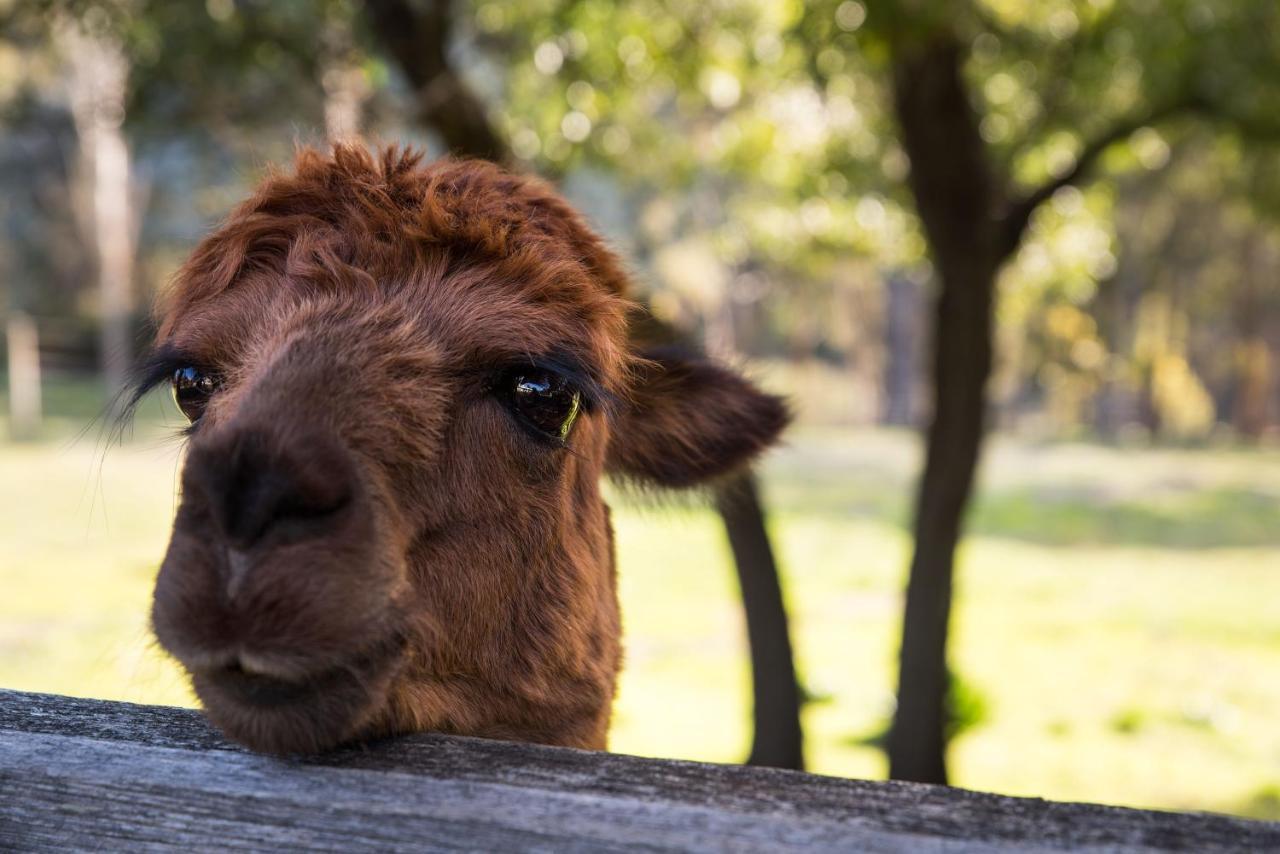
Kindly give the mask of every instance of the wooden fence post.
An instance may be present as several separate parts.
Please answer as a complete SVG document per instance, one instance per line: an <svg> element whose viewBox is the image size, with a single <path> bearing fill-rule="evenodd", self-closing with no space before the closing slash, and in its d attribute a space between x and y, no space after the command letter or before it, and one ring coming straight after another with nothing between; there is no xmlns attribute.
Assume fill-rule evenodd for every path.
<svg viewBox="0 0 1280 854"><path fill-rule="evenodd" d="M39 433L42 417L41 379L37 328L33 319L22 311L10 312L6 325L8 357L9 430L12 440L34 439Z"/></svg>

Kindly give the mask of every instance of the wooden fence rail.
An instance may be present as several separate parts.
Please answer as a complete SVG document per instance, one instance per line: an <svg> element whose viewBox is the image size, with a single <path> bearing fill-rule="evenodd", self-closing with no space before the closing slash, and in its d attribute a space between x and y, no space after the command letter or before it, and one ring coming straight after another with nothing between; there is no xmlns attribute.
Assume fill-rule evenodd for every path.
<svg viewBox="0 0 1280 854"><path fill-rule="evenodd" d="M1280 850L1280 825L1204 814L1164 813L1003 797L932 786L837 779L788 771L661 760L428 734L388 741L313 758L281 760L257 755L228 744L195 711L0 691L0 850L238 849L572 851L655 850L783 851L787 850L902 851L1128 850L1249 851Z"/></svg>

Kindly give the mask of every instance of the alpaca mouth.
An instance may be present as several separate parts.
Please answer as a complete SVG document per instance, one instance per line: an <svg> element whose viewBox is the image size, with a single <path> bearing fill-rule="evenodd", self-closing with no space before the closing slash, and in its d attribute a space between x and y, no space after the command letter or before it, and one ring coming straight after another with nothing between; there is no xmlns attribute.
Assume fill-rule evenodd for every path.
<svg viewBox="0 0 1280 854"><path fill-rule="evenodd" d="M215 665L191 670L192 683L209 719L230 739L258 751L277 754L312 753L327 750L355 737L383 703L387 690L403 664L407 640L398 633L343 662L303 676L263 665L264 659L250 655L234 655Z"/></svg>
<svg viewBox="0 0 1280 854"><path fill-rule="evenodd" d="M238 658L221 668L204 672L203 676L215 684L219 690L235 700L249 706L278 706L296 702L335 686L348 671L344 668L333 668L303 680L287 678L254 669L242 659Z"/></svg>
<svg viewBox="0 0 1280 854"><path fill-rule="evenodd" d="M350 685L365 685L375 681L399 659L406 645L405 639L398 633L339 664L307 673L300 673L295 666L281 666L268 657L242 652L216 665L193 669L192 675L211 685L228 698L246 705L267 707L291 704L319 695L337 692Z"/></svg>

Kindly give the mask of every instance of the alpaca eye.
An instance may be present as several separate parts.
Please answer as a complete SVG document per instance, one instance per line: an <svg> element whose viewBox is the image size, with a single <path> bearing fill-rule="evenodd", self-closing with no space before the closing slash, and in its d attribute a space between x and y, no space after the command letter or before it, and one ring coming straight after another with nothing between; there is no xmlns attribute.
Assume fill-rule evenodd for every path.
<svg viewBox="0 0 1280 854"><path fill-rule="evenodd" d="M172 379L172 386L174 399L178 407L191 423L195 423L203 414L208 401L217 388L218 384L214 376L190 365L176 370Z"/></svg>
<svg viewBox="0 0 1280 854"><path fill-rule="evenodd" d="M581 393L565 378L547 370L535 368L518 368L507 372L500 387L505 394L507 405L521 422L543 436L562 442L566 440L581 408Z"/></svg>

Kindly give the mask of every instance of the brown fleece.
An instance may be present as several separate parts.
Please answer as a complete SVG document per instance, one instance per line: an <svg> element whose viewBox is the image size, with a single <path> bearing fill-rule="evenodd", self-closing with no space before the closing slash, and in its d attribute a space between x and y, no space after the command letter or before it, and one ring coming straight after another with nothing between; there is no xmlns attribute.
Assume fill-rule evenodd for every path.
<svg viewBox="0 0 1280 854"><path fill-rule="evenodd" d="M621 653L611 526L598 482L605 471L661 486L690 486L742 466L774 440L787 419L781 402L696 355L631 352L626 274L614 255L565 202L545 184L480 161L424 163L411 151L339 146L330 155L303 149L290 172L275 172L196 249L160 305L157 348L218 377L218 388L192 431L172 539L157 581L152 619L159 642L186 667L208 715L230 738L265 752L306 752L376 735L431 730L604 749ZM505 370L534 363L562 366L585 404L564 445L538 439L520 425L494 381Z"/></svg>

